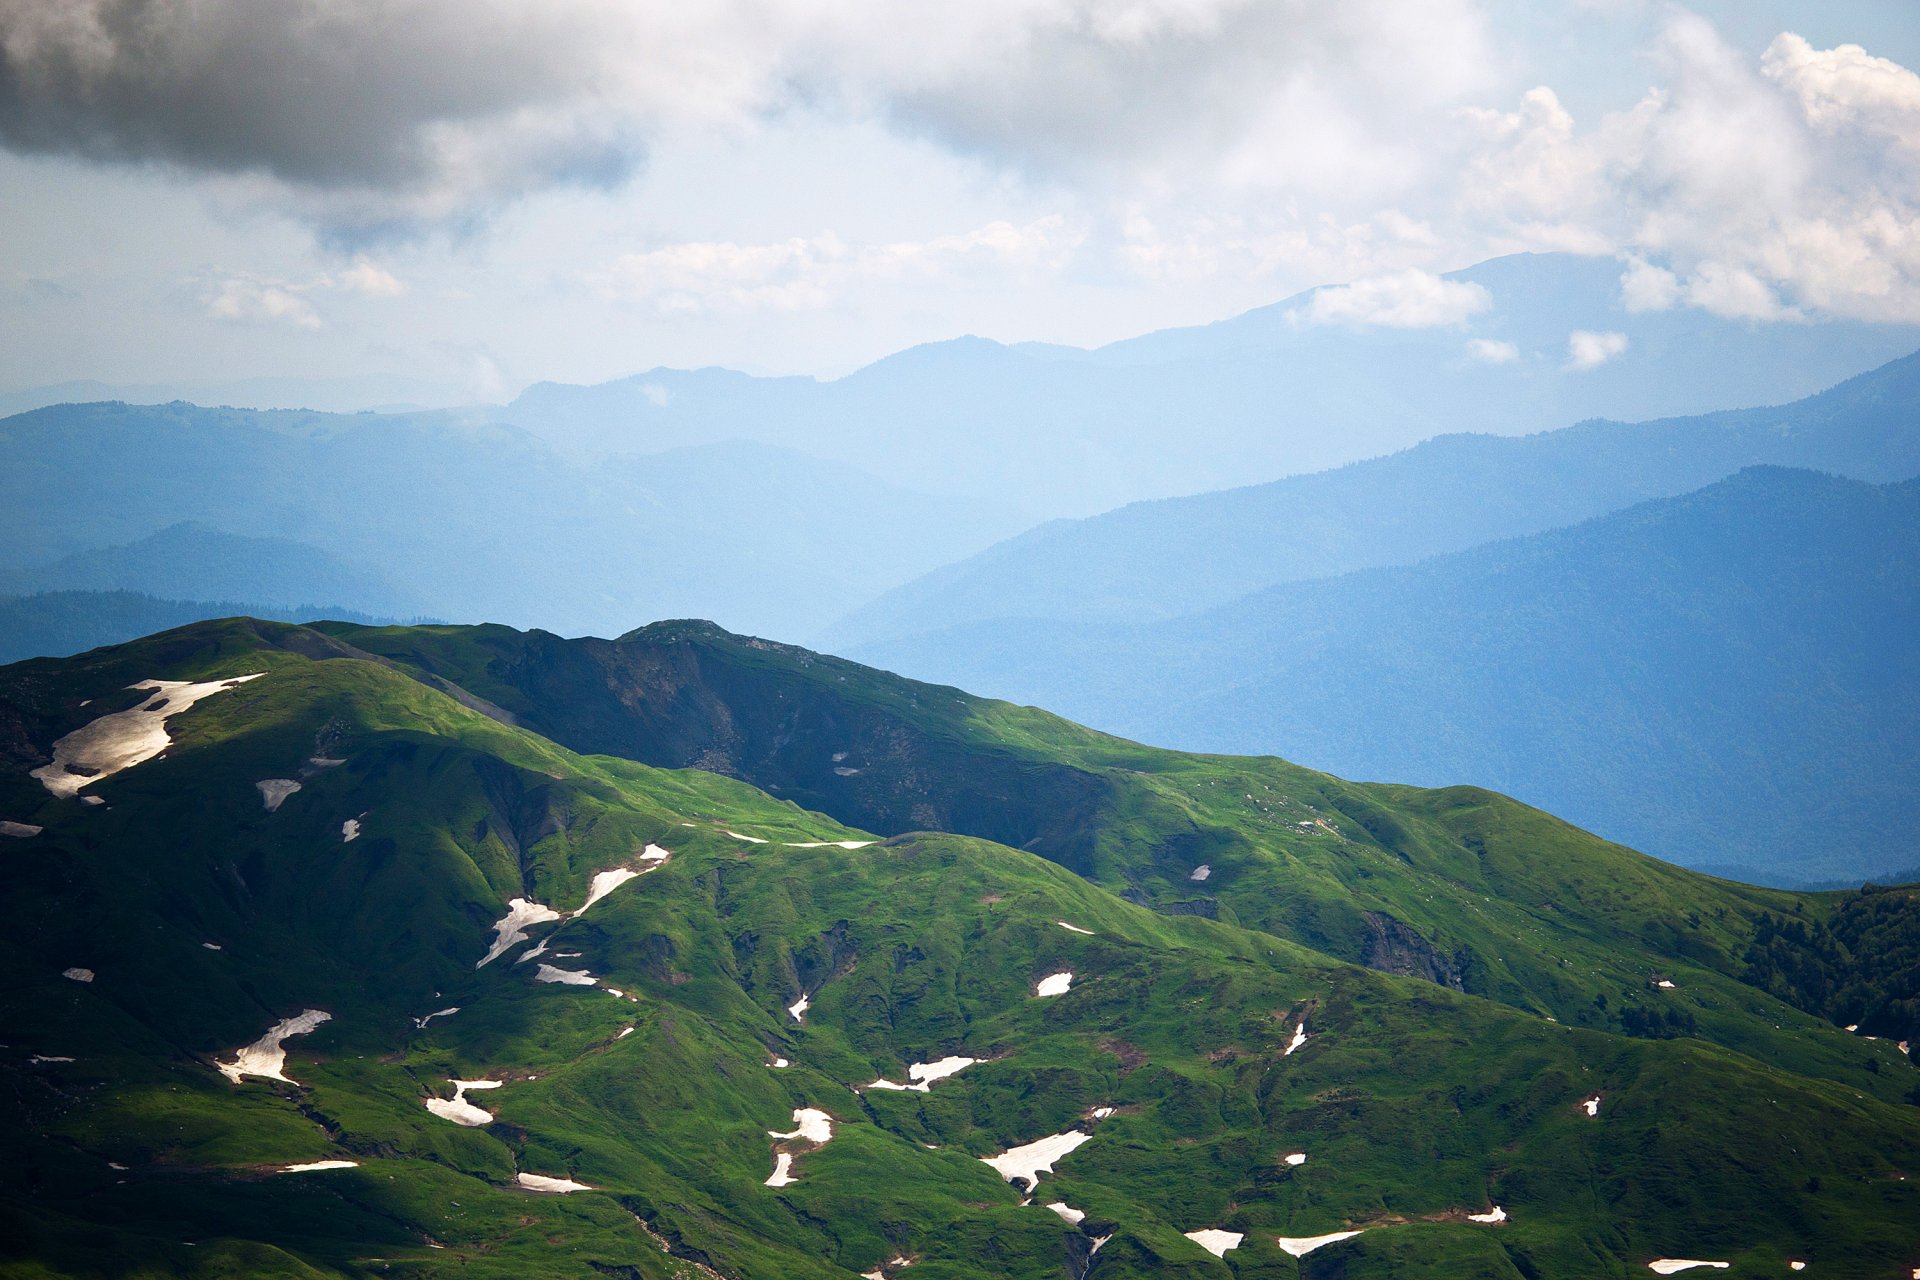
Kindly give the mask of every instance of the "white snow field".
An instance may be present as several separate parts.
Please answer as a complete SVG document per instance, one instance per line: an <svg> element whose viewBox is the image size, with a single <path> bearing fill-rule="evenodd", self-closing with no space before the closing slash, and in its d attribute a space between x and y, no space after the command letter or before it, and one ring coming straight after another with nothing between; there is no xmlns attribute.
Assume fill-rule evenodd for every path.
<svg viewBox="0 0 1920 1280"><path fill-rule="evenodd" d="M590 972L583 970L578 971L561 969L544 963L539 963L534 978L535 982L581 986L594 986L598 981Z"/></svg>
<svg viewBox="0 0 1920 1280"><path fill-rule="evenodd" d="M909 1065L907 1074L911 1083L903 1084L884 1079L877 1079L867 1086L871 1089L928 1092L935 1081L948 1077L982 1060L970 1057L950 1056L933 1063L917 1063Z"/></svg>
<svg viewBox="0 0 1920 1280"><path fill-rule="evenodd" d="M358 1167L358 1162L346 1160L323 1160L286 1166L277 1171L281 1173L298 1173L323 1171Z"/></svg>
<svg viewBox="0 0 1920 1280"><path fill-rule="evenodd" d="M1224 1258L1225 1253L1238 1247L1244 1238L1244 1234L1209 1228L1182 1234L1215 1256Z"/></svg>
<svg viewBox="0 0 1920 1280"><path fill-rule="evenodd" d="M764 1184L771 1187L780 1187L790 1185L796 1181L790 1174L793 1157L790 1153L778 1152L775 1155L775 1167L773 1172Z"/></svg>
<svg viewBox="0 0 1920 1280"><path fill-rule="evenodd" d="M267 812L276 812L289 796L302 790L302 784L295 779L279 778L271 778L258 781L255 785L261 794L264 806Z"/></svg>
<svg viewBox="0 0 1920 1280"><path fill-rule="evenodd" d="M76 797L83 787L160 755L172 743L165 724L169 717L184 712L201 700L265 675L261 673L209 682L146 680L126 687L137 690L154 690L151 696L134 708L101 716L55 741L53 762L31 772L55 797Z"/></svg>
<svg viewBox="0 0 1920 1280"><path fill-rule="evenodd" d="M1057 1214L1071 1225L1079 1225L1086 1217L1085 1212L1071 1207L1064 1202L1057 1201L1049 1203L1045 1207Z"/></svg>
<svg viewBox="0 0 1920 1280"><path fill-rule="evenodd" d="M1276 1242L1282 1250L1296 1257L1302 1257L1322 1247L1360 1235L1362 1230L1352 1230L1311 1237L1278 1237Z"/></svg>
<svg viewBox="0 0 1920 1280"><path fill-rule="evenodd" d="M1648 1263L1649 1269L1660 1275L1669 1275L1696 1268L1729 1269L1730 1263L1723 1261L1706 1261L1686 1259L1660 1259Z"/></svg>
<svg viewBox="0 0 1920 1280"><path fill-rule="evenodd" d="M797 1127L792 1131L783 1133L768 1130L768 1136L782 1140L801 1140L817 1145L825 1145L832 1137L832 1119L826 1112L813 1108L794 1109L792 1114Z"/></svg>
<svg viewBox="0 0 1920 1280"><path fill-rule="evenodd" d="M561 918L560 913L545 905L522 898L514 898L509 901L507 914L494 924L495 938L487 953L476 964L476 969L486 965L512 947L526 940L526 929L534 924L554 921Z"/></svg>
<svg viewBox="0 0 1920 1280"><path fill-rule="evenodd" d="M425 1107L434 1115L465 1127L485 1127L495 1119L491 1113L466 1100L465 1095L468 1090L498 1089L504 1082L492 1080L448 1080L456 1087L452 1099L430 1098L424 1100Z"/></svg>
<svg viewBox="0 0 1920 1280"><path fill-rule="evenodd" d="M789 1014L798 1022L803 1021L805 1013L810 1006L810 1000L807 994L803 992L798 1000L794 1004L787 1006Z"/></svg>
<svg viewBox="0 0 1920 1280"><path fill-rule="evenodd" d="M982 1158L982 1162L989 1164L1008 1182L1025 1181L1028 1193L1036 1188L1040 1172L1052 1172L1054 1164L1091 1139L1092 1134L1071 1130L1010 1149L998 1156Z"/></svg>
<svg viewBox="0 0 1920 1280"><path fill-rule="evenodd" d="M1035 997L1050 997L1065 994L1071 989L1073 974L1070 970L1047 976L1039 981L1035 989Z"/></svg>
<svg viewBox="0 0 1920 1280"><path fill-rule="evenodd" d="M540 1192L559 1194L585 1190L594 1190L590 1186L567 1179L527 1173L516 1173L515 1184L524 1189Z"/></svg>
<svg viewBox="0 0 1920 1280"><path fill-rule="evenodd" d="M289 1038L308 1034L324 1023L331 1021L332 1015L319 1009L306 1009L299 1014L276 1023L256 1041L239 1049L231 1062L215 1062L216 1068L236 1085L247 1075L293 1083L284 1073L285 1057L284 1041Z"/></svg>

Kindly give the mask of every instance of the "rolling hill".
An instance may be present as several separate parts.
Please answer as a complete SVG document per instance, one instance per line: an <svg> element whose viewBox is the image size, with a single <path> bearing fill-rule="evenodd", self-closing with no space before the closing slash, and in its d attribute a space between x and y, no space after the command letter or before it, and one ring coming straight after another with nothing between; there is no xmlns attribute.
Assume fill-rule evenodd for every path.
<svg viewBox="0 0 1920 1280"><path fill-rule="evenodd" d="M488 628L311 628L233 619L0 673L0 812L9 824L6 1026L0 1265L21 1276L123 1274L135 1264L184 1276L916 1276L1628 1276L1663 1258L1725 1260L1728 1275L1893 1273L1919 1256L1920 1112L1911 1062L1779 997L1742 958L1764 944L1788 964L1854 929L1854 895L1788 894L1719 882L1645 859L1487 792L1355 785L1270 760L1183 756L702 624L665 624L610 643ZM1404 977L1337 958L1346 925L1391 902L1404 929L1385 932L1417 966L1420 929L1454 928L1474 959L1459 972ZM1880 902L1903 937L1920 907L1905 893ZM654 767L617 750L702 758L708 768ZM1332 884L1352 880L1350 922Z"/></svg>

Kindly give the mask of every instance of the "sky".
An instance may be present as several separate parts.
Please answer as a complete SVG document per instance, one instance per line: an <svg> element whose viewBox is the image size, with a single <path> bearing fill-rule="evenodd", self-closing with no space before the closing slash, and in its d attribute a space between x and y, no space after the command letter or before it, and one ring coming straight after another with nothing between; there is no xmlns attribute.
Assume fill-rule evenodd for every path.
<svg viewBox="0 0 1920 1280"><path fill-rule="evenodd" d="M903 346L965 334L1084 345L1225 317L1324 283L1355 287L1314 301L1320 322L1407 327L1459 323L1463 297L1436 276L1511 251L1558 250L1616 257L1630 308L1697 307L1761 324L1920 319L1920 10L1911 0L1728 0L1690 5L1613 0L978 0L963 6L886 5L870 0L716 0L696 5L577 0L0 0L0 388L91 378L117 382L406 375L459 400L500 401L535 379L594 382L668 365L837 376Z"/></svg>

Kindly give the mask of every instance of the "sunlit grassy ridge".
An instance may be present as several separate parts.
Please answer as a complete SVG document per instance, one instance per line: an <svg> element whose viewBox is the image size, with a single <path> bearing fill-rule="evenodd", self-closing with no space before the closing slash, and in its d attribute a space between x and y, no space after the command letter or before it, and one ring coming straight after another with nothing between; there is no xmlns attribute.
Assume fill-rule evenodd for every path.
<svg viewBox="0 0 1920 1280"><path fill-rule="evenodd" d="M843 1277L912 1260L911 1276L1625 1276L1658 1256L1723 1257L1754 1276L1807 1256L1837 1275L1890 1272L1919 1250L1920 1111L1862 1087L1870 1051L1714 969L1738 933L1736 886L1698 961L1584 908L1537 943L1486 895L1521 981L1487 999L1353 965L1289 938L1287 911L1251 922L1254 887L1297 867L1309 902L1332 903L1344 858L1356 886L1415 874L1472 884L1454 829L1485 838L1482 879L1532 896L1544 871L1507 848L1579 836L1490 795L1355 789L1379 810L1368 824L1334 802L1348 785L1271 762L1179 760L996 705L948 721L946 743L999 752L1013 773L996 795L1067 794L1037 754L1078 740L1071 769L1125 768L1075 820L1102 824L1080 867L1103 879L1168 862L1136 895L1214 892L1220 920L1157 912L1044 857L966 834L922 830L884 839L736 779L575 752L535 732L512 683L460 681L460 699L308 628L213 623L73 660L0 670L0 816L46 828L7 851L6 1107L0 1267L9 1275L409 1275ZM56 736L130 701L130 681L259 673L173 720L168 753L88 786L105 805L53 800L25 770ZM1578 942L1625 974L1656 957L1722 1041L1634 1039L1529 1013L1555 950ZM1267 852L1265 833L1219 843L1214 875L1262 874L1235 899L1165 853L1173 808L1195 829L1255 821L1248 794L1304 779L1318 787L1328 831ZM596 871L644 865L649 844L672 858L477 970L510 897L576 910ZM228 1083L210 1065L304 1007L334 1019L286 1045L292 1081ZM1075 1128L1093 1136L1043 1178L1033 1205L978 1158ZM1669 881L1616 850L1584 872L1632 917ZM495 1121L464 1129L425 1110L452 1079L504 1081L471 1096ZM982 1059L923 1094L863 1089L951 1053ZM800 1107L832 1116L830 1142L776 1144ZM1295 1261L1274 1239L1359 1228L1363 1235ZM510 1186L517 1172L575 1179L593 1190L543 1197ZM1205 1226L1247 1233L1221 1261L1182 1236ZM451 630L379 636L388 650L471 638ZM303 788L267 813L255 782L297 776ZM532 982L539 962L594 975L593 987ZM766 1187L777 1146L793 1155L793 1185ZM903 801L973 812L929 783ZM279 1175L284 1164L355 1159L354 1169ZM1067 970L1072 989L1041 999L1037 980ZM871 696L924 704L931 694L876 686ZM1089 1215L1077 1228L1043 1206L1058 1199ZM1498 1227L1465 1221L1497 1203L1512 1216ZM800 665L793 652L743 647L746 654Z"/></svg>

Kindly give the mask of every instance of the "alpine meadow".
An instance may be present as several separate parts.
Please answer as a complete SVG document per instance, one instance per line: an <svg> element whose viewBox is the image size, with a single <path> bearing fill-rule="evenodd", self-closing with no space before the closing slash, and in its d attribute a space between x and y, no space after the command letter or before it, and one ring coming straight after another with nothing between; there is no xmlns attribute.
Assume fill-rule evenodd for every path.
<svg viewBox="0 0 1920 1280"><path fill-rule="evenodd" d="M1025 0L967 8L729 0L679 9L584 0L0 0L0 1042L0 1278L7 1280L1254 1280L1920 1279L1920 12L1889 1Z"/></svg>

